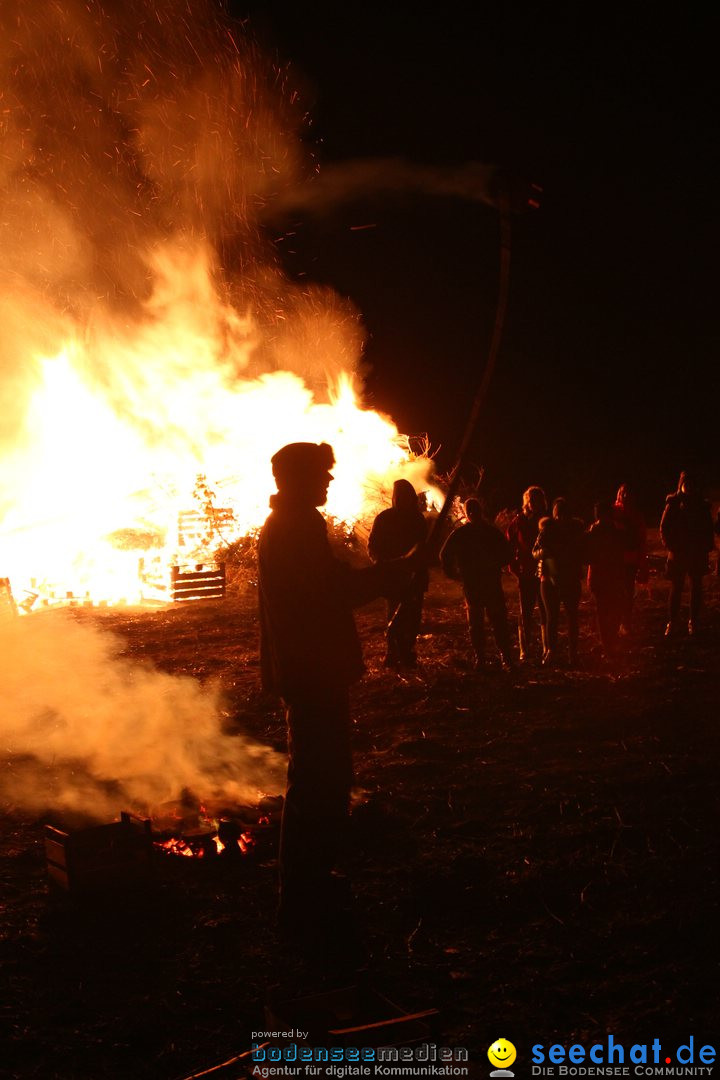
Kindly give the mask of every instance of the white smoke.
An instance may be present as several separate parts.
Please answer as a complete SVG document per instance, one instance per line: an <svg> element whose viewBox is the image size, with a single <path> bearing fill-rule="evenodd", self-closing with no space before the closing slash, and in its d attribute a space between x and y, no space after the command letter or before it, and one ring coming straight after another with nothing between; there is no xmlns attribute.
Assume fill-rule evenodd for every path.
<svg viewBox="0 0 720 1080"><path fill-rule="evenodd" d="M5 762L0 787L4 803L36 810L58 807L108 819L125 807L147 812L189 790L201 799L254 804L261 792L275 792L283 785L284 757L244 736L221 733L222 696L220 686L204 687L193 678L168 675L151 666L122 658L123 640L88 625L81 625L70 616L51 612L26 618L0 618L2 733Z"/></svg>

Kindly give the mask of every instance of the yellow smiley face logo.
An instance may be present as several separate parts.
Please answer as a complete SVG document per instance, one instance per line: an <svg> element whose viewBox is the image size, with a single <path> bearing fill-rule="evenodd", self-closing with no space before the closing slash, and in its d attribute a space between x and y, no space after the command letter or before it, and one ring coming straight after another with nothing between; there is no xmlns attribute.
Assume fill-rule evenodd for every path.
<svg viewBox="0 0 720 1080"><path fill-rule="evenodd" d="M501 1038L496 1040L488 1049L488 1057L491 1064L496 1067L501 1068L507 1068L513 1064L517 1055L514 1045L506 1039Z"/></svg>

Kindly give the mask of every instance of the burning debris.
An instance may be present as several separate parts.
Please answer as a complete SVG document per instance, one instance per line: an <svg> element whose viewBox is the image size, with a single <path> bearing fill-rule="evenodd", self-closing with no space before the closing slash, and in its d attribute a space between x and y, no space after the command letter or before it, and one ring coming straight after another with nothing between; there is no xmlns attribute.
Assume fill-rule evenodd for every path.
<svg viewBox="0 0 720 1080"><path fill-rule="evenodd" d="M157 816L151 820L155 845L162 853L197 858L211 858L222 856L227 860L246 856L267 857L276 855L283 802L283 796L264 796L256 806L237 807L232 810L218 810L223 816L213 816L209 808L203 805L193 808L192 800L171 803L159 808Z"/></svg>
<svg viewBox="0 0 720 1080"><path fill-rule="evenodd" d="M75 898L110 896L114 893L149 889L155 881L156 857L175 856L193 859L234 861L246 857L272 857L276 853L283 799L279 796L263 798L256 807L237 808L235 814L217 819L210 818L204 806L190 813L187 802L172 803L160 808L156 817L143 819L127 811L122 811L119 821L67 831L46 824L44 837L48 872L51 881Z"/></svg>

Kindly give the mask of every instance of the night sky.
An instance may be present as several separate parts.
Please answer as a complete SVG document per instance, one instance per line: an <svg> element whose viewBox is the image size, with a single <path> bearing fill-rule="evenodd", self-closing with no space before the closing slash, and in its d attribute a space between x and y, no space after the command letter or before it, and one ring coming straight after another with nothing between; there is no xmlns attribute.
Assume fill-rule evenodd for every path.
<svg viewBox="0 0 720 1080"><path fill-rule="evenodd" d="M514 503L529 482L574 499L578 513L588 513L594 496L611 494L623 478L636 482L649 517L660 514L663 493L674 488L680 467L696 466L707 493L720 495L720 455L717 448L716 272L718 167L712 48L719 25L700 13L664 15L648 5L632 14L578 8L573 18L482 6L470 17L455 7L375 13L338 6L333 11L271 3L233 5L233 13L248 15L255 34L291 66L314 119L308 136L323 166L358 158L402 157L410 162L452 167L473 161L497 163L543 186L542 208L514 222L510 304L499 366L470 459L486 469L487 493L497 507ZM442 469L451 465L487 353L497 291L498 215L484 204L447 197L367 194L322 215L298 212L285 227L296 235L279 245L287 272L330 284L360 307L368 333L367 403L390 413L405 433L428 433Z"/></svg>

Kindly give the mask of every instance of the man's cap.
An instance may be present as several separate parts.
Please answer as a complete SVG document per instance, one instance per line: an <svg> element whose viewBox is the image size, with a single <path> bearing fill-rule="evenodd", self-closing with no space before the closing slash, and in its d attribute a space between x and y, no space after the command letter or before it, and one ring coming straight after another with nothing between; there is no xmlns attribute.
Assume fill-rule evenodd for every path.
<svg viewBox="0 0 720 1080"><path fill-rule="evenodd" d="M325 443L318 444L305 442L296 442L284 446L270 459L274 478L279 485L288 481L296 481L317 473L328 471L333 467L335 460L333 449L329 444Z"/></svg>

